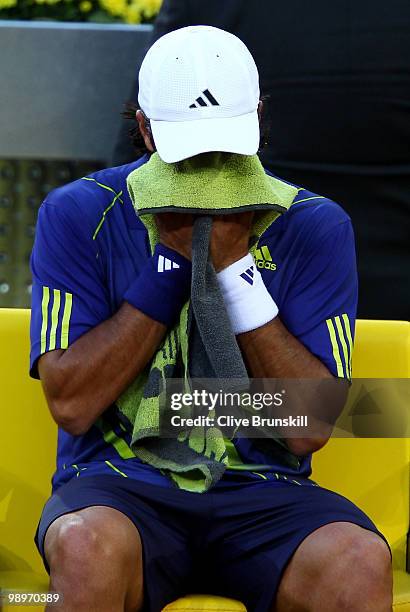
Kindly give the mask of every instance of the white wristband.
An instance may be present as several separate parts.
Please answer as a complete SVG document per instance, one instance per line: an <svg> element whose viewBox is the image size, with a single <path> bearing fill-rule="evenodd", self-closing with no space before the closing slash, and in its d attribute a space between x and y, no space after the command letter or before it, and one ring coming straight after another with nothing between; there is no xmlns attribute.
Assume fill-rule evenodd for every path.
<svg viewBox="0 0 410 612"><path fill-rule="evenodd" d="M278 308L265 286L261 275L254 262L252 255L248 254L217 274L217 276L234 333L238 334L253 330L264 325L275 318L278 313Z"/></svg>

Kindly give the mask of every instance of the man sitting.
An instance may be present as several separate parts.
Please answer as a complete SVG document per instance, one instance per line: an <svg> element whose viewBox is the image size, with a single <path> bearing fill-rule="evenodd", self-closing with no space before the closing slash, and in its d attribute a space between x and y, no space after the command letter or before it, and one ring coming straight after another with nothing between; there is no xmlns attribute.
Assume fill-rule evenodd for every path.
<svg viewBox="0 0 410 612"><path fill-rule="evenodd" d="M348 500L310 481L310 454L323 447L331 433L331 424L314 437L286 436L263 451L256 440L240 437L225 441L221 457L205 457L220 470L208 483L190 480L181 469L163 468L142 457L143 442L135 444L132 420L124 417L129 392L162 352L172 359L188 337L173 345L167 341L193 289L191 256L195 210L171 211L172 184L178 185L181 203L188 180L187 167L211 169L244 180L237 168L252 170L246 189L274 185L278 195L277 217L253 244L255 209L237 209L213 213L210 254L229 320L249 375L254 378L345 379L350 379L357 292L354 240L350 220L340 207L327 199L285 183L262 172L258 158L260 101L258 71L248 50L237 37L214 28L200 26L178 30L161 38L148 52L140 71L140 109L135 117L149 153L130 165L103 170L52 192L40 208L32 261L33 283L31 375L41 377L50 410L59 427L57 469L53 479L53 491L40 520L36 541L51 578L51 588L64 595L59 609L72 612L158 610L187 592L205 592L242 600L249 611L387 611L391 609L391 564L388 546L369 518ZM146 177L143 204L166 176L170 181L161 202L152 197L157 236L157 246L133 207L138 205L140 177ZM303 410L308 417L315 407L307 398Z"/></svg>

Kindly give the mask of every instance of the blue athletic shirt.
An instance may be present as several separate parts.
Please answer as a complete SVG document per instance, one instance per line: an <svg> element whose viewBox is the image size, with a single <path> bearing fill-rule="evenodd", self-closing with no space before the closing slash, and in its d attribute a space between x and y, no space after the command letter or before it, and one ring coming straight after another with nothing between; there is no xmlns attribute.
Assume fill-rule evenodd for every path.
<svg viewBox="0 0 410 612"><path fill-rule="evenodd" d="M126 186L126 176L149 159L147 155L131 164L102 170L52 191L40 207L31 262L33 280L32 301L30 375L38 379L37 362L42 354L55 349L66 349L81 336L116 313L122 303L124 294L150 256L148 237L145 227L135 213ZM256 262L265 284L279 308L279 316L286 327L308 350L319 358L335 376L351 379L351 359L357 302L357 276L354 239L350 218L335 202L300 188L291 209L278 218L259 240ZM75 476L108 473L172 487L170 479L154 468L139 461L130 450L131 434L117 418L117 408L113 404L85 435L73 436L59 428L58 437L57 468L53 478L53 490ZM271 468L259 476L252 472L242 472L242 477L284 478L298 482L297 478L306 479L311 473L310 456L301 459L299 468L288 468L261 455L251 440L235 440L236 450L244 464L268 464Z"/></svg>

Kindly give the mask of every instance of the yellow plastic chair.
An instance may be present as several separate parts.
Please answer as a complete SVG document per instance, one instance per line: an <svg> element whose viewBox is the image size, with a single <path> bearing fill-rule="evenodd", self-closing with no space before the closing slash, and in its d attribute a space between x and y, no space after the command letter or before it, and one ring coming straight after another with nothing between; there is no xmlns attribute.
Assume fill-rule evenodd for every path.
<svg viewBox="0 0 410 612"><path fill-rule="evenodd" d="M313 455L313 478L323 486L342 494L353 501L365 512L369 515L388 540L393 553L395 612L410 612L410 574L405 573L406 563L406 538L410 523L409 516L410 502L409 498L410 438L366 439L355 438L351 439L333 438L323 449ZM359 321L357 325L355 347L353 357L353 378L363 378L408 379L410 374L410 323L394 321ZM392 406L379 406L386 413Z"/></svg>
<svg viewBox="0 0 410 612"><path fill-rule="evenodd" d="M56 448L56 427L47 410L40 383L32 380L28 377L29 325L29 310L0 309L0 368L2 379L2 393L0 443L0 588L30 591L47 591L48 579L33 541L36 525L45 501L50 495L50 477L54 469ZM20 606L5 606L4 610L18 611ZM21 607L23 611L44 609L37 606L32 608Z"/></svg>
<svg viewBox="0 0 410 612"><path fill-rule="evenodd" d="M44 502L49 497L51 475L54 470L56 447L56 428L48 412L39 383L28 378L29 330L29 310L0 309L0 361L3 399L1 414L0 443L0 588L29 591L47 591L48 579L33 542L33 536ZM391 440L333 439L325 448L314 456L314 478L321 484L348 496L366 511L386 535L393 549L395 573L395 612L410 612L410 575L405 573L405 539L409 524L409 440ZM358 321L353 373L357 377L409 377L409 323L395 322ZM240 602L208 595L190 595L166 606L166 612L187 611L244 612L245 608ZM27 607L5 605L2 612L27 612ZM28 609L40 611L44 608L37 606Z"/></svg>

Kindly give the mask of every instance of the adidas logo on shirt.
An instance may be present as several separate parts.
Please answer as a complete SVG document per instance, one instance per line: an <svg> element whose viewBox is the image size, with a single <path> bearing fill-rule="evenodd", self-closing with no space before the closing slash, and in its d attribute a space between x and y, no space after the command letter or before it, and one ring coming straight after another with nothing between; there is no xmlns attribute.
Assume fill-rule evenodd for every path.
<svg viewBox="0 0 410 612"><path fill-rule="evenodd" d="M245 271L239 276L251 285L253 285L254 279L254 266L252 266Z"/></svg>
<svg viewBox="0 0 410 612"><path fill-rule="evenodd" d="M275 271L277 268L277 264L273 263L271 255L269 250L267 246L263 246L255 250L255 262L257 267L260 268L272 271Z"/></svg>
<svg viewBox="0 0 410 612"><path fill-rule="evenodd" d="M173 269L177 269L180 268L180 265L167 258L162 255L159 255L158 260L158 264L157 271L160 273Z"/></svg>
<svg viewBox="0 0 410 612"><path fill-rule="evenodd" d="M202 96L199 96L194 103L189 106L189 108L196 108L212 106L219 106L219 103L208 89L207 89L202 92Z"/></svg>

